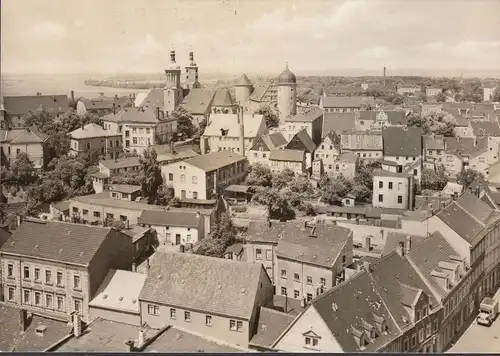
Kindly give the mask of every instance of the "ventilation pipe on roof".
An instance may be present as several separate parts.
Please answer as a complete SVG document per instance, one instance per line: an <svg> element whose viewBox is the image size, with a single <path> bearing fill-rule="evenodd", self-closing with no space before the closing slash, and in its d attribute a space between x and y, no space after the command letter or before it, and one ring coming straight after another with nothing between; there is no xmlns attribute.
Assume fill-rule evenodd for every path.
<svg viewBox="0 0 500 356"><path fill-rule="evenodd" d="M74 102L75 101L74 92L75 91L71 90L70 94L72 102Z"/></svg>
<svg viewBox="0 0 500 356"><path fill-rule="evenodd" d="M135 348L134 347L134 341L132 340L127 340L125 343L126 347L125 351L129 352L133 352Z"/></svg>

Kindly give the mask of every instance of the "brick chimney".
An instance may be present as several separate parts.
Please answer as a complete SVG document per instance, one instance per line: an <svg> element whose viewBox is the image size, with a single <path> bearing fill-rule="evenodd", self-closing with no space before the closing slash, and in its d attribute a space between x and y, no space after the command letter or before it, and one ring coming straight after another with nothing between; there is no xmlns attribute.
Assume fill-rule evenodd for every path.
<svg viewBox="0 0 500 356"><path fill-rule="evenodd" d="M404 256L405 252L404 242L400 241L402 242L399 242L396 248L396 252L402 257Z"/></svg>
<svg viewBox="0 0 500 356"><path fill-rule="evenodd" d="M22 309L19 311L20 325L20 332L23 333L25 332L28 325L27 311L26 309Z"/></svg>
<svg viewBox="0 0 500 356"><path fill-rule="evenodd" d="M371 246L371 238L370 236L366 236L365 238L365 242L364 247L365 249L370 250Z"/></svg>
<svg viewBox="0 0 500 356"><path fill-rule="evenodd" d="M145 343L145 330L141 328L138 333L138 344L137 346L139 349L143 347Z"/></svg>
<svg viewBox="0 0 500 356"><path fill-rule="evenodd" d="M127 340L125 343L126 347L125 351L128 352L133 352L134 350L134 341L132 340Z"/></svg>
<svg viewBox="0 0 500 356"><path fill-rule="evenodd" d="M404 247L404 251L405 255L409 253L410 253L411 249L411 236L407 236L406 239Z"/></svg>
<svg viewBox="0 0 500 356"><path fill-rule="evenodd" d="M80 314L76 311L72 314L73 322L73 332L75 337L77 338L81 336L82 334L82 325L81 318Z"/></svg>

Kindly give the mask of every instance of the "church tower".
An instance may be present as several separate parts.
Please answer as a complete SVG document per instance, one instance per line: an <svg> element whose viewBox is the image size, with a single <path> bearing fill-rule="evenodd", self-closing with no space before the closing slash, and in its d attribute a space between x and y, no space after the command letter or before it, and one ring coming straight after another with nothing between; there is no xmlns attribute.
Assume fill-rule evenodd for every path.
<svg viewBox="0 0 500 356"><path fill-rule="evenodd" d="M175 51L170 51L170 63L167 69L165 69L166 77L166 85L164 91L164 110L167 116L176 109L183 99L183 90L180 83L181 79L181 71L180 66L176 65Z"/></svg>
<svg viewBox="0 0 500 356"><path fill-rule="evenodd" d="M279 76L277 80L278 92L278 107L280 119L280 123L284 123L284 120L288 117L296 115L296 77L289 69L287 64L283 72Z"/></svg>
<svg viewBox="0 0 500 356"><path fill-rule="evenodd" d="M185 75L185 85L186 89L190 89L199 88L201 87L199 82L198 79L198 67L194 60L194 54L193 52L189 52L189 65L185 67L186 72Z"/></svg>
<svg viewBox="0 0 500 356"><path fill-rule="evenodd" d="M235 86L235 99L237 104L241 106L244 106L246 101L249 97L253 91L253 89L254 89L252 84L246 75L247 74L243 74L236 83Z"/></svg>

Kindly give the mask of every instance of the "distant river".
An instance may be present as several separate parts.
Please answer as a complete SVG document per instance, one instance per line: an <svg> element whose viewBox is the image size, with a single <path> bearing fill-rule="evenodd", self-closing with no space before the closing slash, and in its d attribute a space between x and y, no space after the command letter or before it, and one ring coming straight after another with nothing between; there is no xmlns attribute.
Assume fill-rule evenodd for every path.
<svg viewBox="0 0 500 356"><path fill-rule="evenodd" d="M72 89L75 93L75 97L95 97L102 93L108 96L120 95L118 96L128 95L132 93L147 92L147 89L138 89L116 88L85 85L84 81L90 77L87 75L59 75L55 76L41 75L2 75L1 80L1 94L6 96L15 95L36 95L37 91L43 94L66 94L69 96Z"/></svg>

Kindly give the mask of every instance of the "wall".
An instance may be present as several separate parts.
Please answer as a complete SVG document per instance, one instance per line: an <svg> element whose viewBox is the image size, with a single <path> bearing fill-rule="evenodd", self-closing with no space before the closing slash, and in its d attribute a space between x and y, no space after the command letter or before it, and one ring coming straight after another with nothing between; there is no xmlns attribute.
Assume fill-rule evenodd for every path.
<svg viewBox="0 0 500 356"><path fill-rule="evenodd" d="M125 324L134 325L140 327L141 323L140 315L139 313L135 314L116 310L113 310L90 306L89 311L90 315L90 319L93 320L99 318Z"/></svg>
<svg viewBox="0 0 500 356"><path fill-rule="evenodd" d="M78 209L78 212L81 218L88 222L93 222L97 221L101 223L106 219L107 214L113 214L115 220L119 220L121 215L125 216L131 225L137 224L138 220L142 213L145 208L139 204L138 205L137 209L126 209L119 207L114 207L99 205L96 203L85 203L70 199L70 208L69 213L71 217L74 212L74 208ZM94 217L94 212L97 212L101 215L98 217ZM83 214L83 210L88 210L86 215Z"/></svg>
<svg viewBox="0 0 500 356"><path fill-rule="evenodd" d="M377 207L403 209L408 209L409 199L409 179L407 178L389 177L375 176L373 180L373 195L372 206ZM379 202L379 195L383 195L383 201ZM402 199L402 203L398 203L398 198L400 195ZM393 187L391 190L388 186L391 181ZM383 185L381 189L379 185L381 181Z"/></svg>
<svg viewBox="0 0 500 356"><path fill-rule="evenodd" d="M332 334L330 330L325 323L314 307L310 307L300 316L298 318L286 333L278 342L275 348L280 351L287 352L318 352L343 353L343 349ZM321 337L317 349L309 349L305 348L305 338L303 334L308 332L311 331Z"/></svg>
<svg viewBox="0 0 500 356"><path fill-rule="evenodd" d="M174 193L176 197L183 198L182 191L185 191L185 198L193 198L197 195L197 199L210 199L207 196L207 190L214 187L206 186L206 175L205 171L181 161L167 165L161 167L162 175L165 182L172 185L175 191ZM172 180L170 180L170 174L172 174ZM182 176L184 176L184 180L182 180Z"/></svg>
<svg viewBox="0 0 500 356"><path fill-rule="evenodd" d="M277 244L271 243L259 242L255 242L251 241L244 245L246 256L246 262L258 263L262 264L273 284L275 284L278 277L277 271L277 267L276 250ZM260 259L257 258L257 250L260 249L262 253L262 258Z"/></svg>
<svg viewBox="0 0 500 356"><path fill-rule="evenodd" d="M71 139L70 146L70 153L75 155L83 152L87 153L92 152L99 152L99 154L103 154L108 153L112 154L122 152L122 147L121 136L117 135L118 136L106 137L99 137L80 139ZM90 143L90 149L88 149L86 145Z"/></svg>
<svg viewBox="0 0 500 356"><path fill-rule="evenodd" d="M123 146L125 151L130 152L136 152L142 155L142 151L150 145L155 144L155 124L142 124L128 123L123 126L122 130L123 134Z"/></svg>
<svg viewBox="0 0 500 356"><path fill-rule="evenodd" d="M304 173L306 168L306 163L304 158L303 162L294 162L286 161L270 160L271 167L270 165L270 167L272 172L274 173L278 173L287 168L291 169L296 175L300 175Z"/></svg>
<svg viewBox="0 0 500 356"><path fill-rule="evenodd" d="M469 264L471 264L470 254L470 250L469 248L470 244L461 237L452 229L436 216L431 216L427 221L429 235L438 230L442 235L453 248L454 250L458 252L461 257L466 258Z"/></svg>
<svg viewBox="0 0 500 356"><path fill-rule="evenodd" d="M179 234L181 239L180 244L193 243L197 242L203 238L203 236L199 235L197 228L190 228L178 226L168 226L170 227L163 226L151 225L157 232L157 234L160 245L170 244L175 245L176 243L176 235ZM191 235L188 240L187 234ZM167 233L171 235L167 238Z"/></svg>
<svg viewBox="0 0 500 356"><path fill-rule="evenodd" d="M36 143L22 144L17 144L6 144L4 150L5 155L12 162L17 159L18 151L19 149L19 153L26 153L30 159L37 168L41 167L45 167L48 157L48 153L46 149L45 144ZM10 154L8 153L10 149Z"/></svg>
<svg viewBox="0 0 500 356"><path fill-rule="evenodd" d="M264 164L262 165L269 166L270 164L269 158L270 156L270 151L269 151L248 150L246 154L247 157L250 165L253 165L257 163Z"/></svg>

